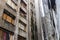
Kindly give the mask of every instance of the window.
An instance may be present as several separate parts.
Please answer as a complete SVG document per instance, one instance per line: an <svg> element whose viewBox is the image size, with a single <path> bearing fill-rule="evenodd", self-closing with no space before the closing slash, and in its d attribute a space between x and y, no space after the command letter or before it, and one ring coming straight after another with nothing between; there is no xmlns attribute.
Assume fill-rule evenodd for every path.
<svg viewBox="0 0 60 40"><path fill-rule="evenodd" d="M8 33L2 30L0 30L0 40L8 40L6 39L10 40L7 38L10 37L6 34Z"/></svg>
<svg viewBox="0 0 60 40"><path fill-rule="evenodd" d="M51 8L55 10L56 9L56 5L55 0L48 0L48 6L50 10Z"/></svg>
<svg viewBox="0 0 60 40"><path fill-rule="evenodd" d="M18 0L11 0L17 7L17 4Z"/></svg>
<svg viewBox="0 0 60 40"><path fill-rule="evenodd" d="M51 0L51 5L54 10L56 3L55 5L55 0Z"/></svg>
<svg viewBox="0 0 60 40"><path fill-rule="evenodd" d="M19 21L20 25L24 30L25 32L26 30L26 24L20 20Z"/></svg>
<svg viewBox="0 0 60 40"><path fill-rule="evenodd" d="M24 18L26 19L26 14L20 7L20 15Z"/></svg>
<svg viewBox="0 0 60 40"><path fill-rule="evenodd" d="M9 16L7 14L3 13L3 19L9 22L10 23L14 24L14 19L13 19Z"/></svg>
<svg viewBox="0 0 60 40"><path fill-rule="evenodd" d="M26 40L26 38L19 35L18 36L18 40Z"/></svg>
<svg viewBox="0 0 60 40"><path fill-rule="evenodd" d="M17 7L11 0L7 0L6 3L6 5L12 9L12 10L16 11Z"/></svg>
<svg viewBox="0 0 60 40"><path fill-rule="evenodd" d="M25 4L23 0L21 0L21 4L26 10L27 5Z"/></svg>
<svg viewBox="0 0 60 40"><path fill-rule="evenodd" d="M50 10L50 4L49 0L48 1L48 7Z"/></svg>
<svg viewBox="0 0 60 40"><path fill-rule="evenodd" d="M6 31L6 30L1 28L0 31L0 40L13 40L13 33L8 31Z"/></svg>
<svg viewBox="0 0 60 40"><path fill-rule="evenodd" d="M4 9L2 17L3 21L4 19L6 23L9 23L14 24L15 16L5 9Z"/></svg>
<svg viewBox="0 0 60 40"><path fill-rule="evenodd" d="M53 19L53 25L55 29L55 23Z"/></svg>
<svg viewBox="0 0 60 40"><path fill-rule="evenodd" d="M11 23L11 17L9 16L7 16L6 20Z"/></svg>

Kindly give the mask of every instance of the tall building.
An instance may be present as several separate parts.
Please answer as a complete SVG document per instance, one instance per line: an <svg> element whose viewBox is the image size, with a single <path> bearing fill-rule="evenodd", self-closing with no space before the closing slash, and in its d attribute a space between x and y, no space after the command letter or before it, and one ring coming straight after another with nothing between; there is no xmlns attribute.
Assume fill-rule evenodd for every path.
<svg viewBox="0 0 60 40"><path fill-rule="evenodd" d="M35 1L36 0L29 0L32 1L30 3L30 7L31 17L30 15L31 19L30 18L31 22L31 40L38 40L37 31L37 27L36 16L35 4L36 6Z"/></svg>
<svg viewBox="0 0 60 40"><path fill-rule="evenodd" d="M55 0L0 0L0 40L59 40L58 27L60 25L56 23L59 23L59 18L56 17L60 14L58 12L57 10L60 10L57 7L59 7L58 4L57 7L56 6L57 3L55 3L56 1ZM58 9L56 10L56 8ZM57 20L58 19L58 20Z"/></svg>
<svg viewBox="0 0 60 40"><path fill-rule="evenodd" d="M57 25L56 14L56 3L55 2L57 1L53 0L36 0L38 1L35 0L36 5L37 3L36 9L37 13L36 11L37 18L37 22L38 30L38 40L58 40L57 35L57 31L58 33L57 29ZM41 25L42 25L42 26L41 27ZM41 30L41 31L40 32L40 30ZM39 37L39 35L40 35L40 36Z"/></svg>
<svg viewBox="0 0 60 40"><path fill-rule="evenodd" d="M34 38L36 38L37 35L37 32L34 32L35 31L35 28L34 27L36 26L36 14L35 14L35 3L34 2L36 2L34 0L0 0L0 14L2 14L0 15L0 19L1 21L0 21L0 29L1 29L1 32L0 33L1 36L0 36L0 40L6 39L5 40L36 40ZM33 23L34 25L32 25ZM36 36L34 36L36 34ZM34 34L34 33L36 33ZM8 35L7 35L8 34Z"/></svg>
<svg viewBox="0 0 60 40"><path fill-rule="evenodd" d="M37 27L36 23L36 19L35 6L35 0L29 0L28 5L29 5L28 8L28 21L29 19L28 24L28 39L26 40L37 40L38 36L37 38L37 32L36 28L37 30L36 26Z"/></svg>
<svg viewBox="0 0 60 40"><path fill-rule="evenodd" d="M35 4L34 4L34 0L0 0L0 40L31 40L31 36L30 37L28 37L31 33L28 33L31 32L31 19L33 14L34 14L34 6ZM29 6L31 6L29 7ZM30 8L31 7L31 8ZM29 28L29 29L28 28Z"/></svg>
<svg viewBox="0 0 60 40"><path fill-rule="evenodd" d="M45 18L45 24L46 22L45 27L46 33L45 31L46 36L45 40L55 40L55 28L57 27L55 23L55 17L54 19L55 15L53 14L57 14L52 12L54 11L55 13L55 8L56 10L55 5L55 0L51 1L53 0L43 0L43 5Z"/></svg>
<svg viewBox="0 0 60 40"><path fill-rule="evenodd" d="M60 3L59 1L60 1L60 0L57 0L56 1L56 9L57 15L56 13L57 23L57 29L58 33L57 31L58 40L60 40L60 10L59 12L60 8L60 5L59 7Z"/></svg>

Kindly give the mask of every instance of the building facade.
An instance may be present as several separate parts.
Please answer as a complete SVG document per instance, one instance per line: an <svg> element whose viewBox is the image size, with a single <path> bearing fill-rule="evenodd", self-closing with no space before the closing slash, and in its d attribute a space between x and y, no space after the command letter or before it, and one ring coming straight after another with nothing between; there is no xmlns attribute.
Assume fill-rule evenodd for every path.
<svg viewBox="0 0 60 40"><path fill-rule="evenodd" d="M59 20L59 18L57 22L56 18L57 20L57 16L56 5L55 0L51 1L53 0L0 0L0 40L59 40L59 36L57 28L58 28L57 25L58 27L57 23Z"/></svg>
<svg viewBox="0 0 60 40"><path fill-rule="evenodd" d="M36 26L35 24L36 24L35 3L34 2L35 2L34 0L0 0L0 13L1 15L0 16L1 21L0 21L0 29L1 29L1 33L0 34L2 35L0 36L0 40L36 40L34 38L36 38L35 34L37 35L37 32L34 32L35 31L35 26ZM32 24L34 24L33 26ZM36 33L34 34L34 33ZM7 34L8 34L8 35Z"/></svg>
<svg viewBox="0 0 60 40"><path fill-rule="evenodd" d="M60 40L60 10L59 12L60 8L60 5L59 7L60 3L59 2L60 0L56 0L56 9L57 15L56 13L57 23L57 27L58 31L57 36L58 36L58 40Z"/></svg>
<svg viewBox="0 0 60 40"><path fill-rule="evenodd" d="M32 13L29 11L33 10L32 11L34 10L32 8L34 3L33 2L35 1L23 0L0 0L0 15L1 13L0 17L0 21L1 19L0 24L0 40L29 40L30 37L31 40L31 36L28 38L29 34L28 32L31 31L31 30L28 31L28 28L31 27L30 23L31 25L31 19L30 21L31 17L29 19L29 15L30 17ZM31 8L28 7L31 6ZM32 28L30 28L30 29L31 29ZM31 33L30 32L30 34L31 34Z"/></svg>
<svg viewBox="0 0 60 40"><path fill-rule="evenodd" d="M44 8L43 6L44 10L45 20L46 25L45 23L45 27L46 33L45 31L46 36L45 40L55 40L55 26L53 14L54 14L52 9L54 8L51 8L55 6L52 6L53 2L52 4L52 0L43 0L43 4Z"/></svg>
<svg viewBox="0 0 60 40"><path fill-rule="evenodd" d="M36 0L35 1L36 5L37 3L36 9L37 13L36 11L37 18L37 22L38 30L42 30L38 32L38 40L58 40L58 36L56 34L58 33L57 29L57 25L56 12L56 1L54 0L38 0L36 3ZM41 32L41 36L40 34ZM39 26L38 27L38 25L39 25ZM42 26L41 27L41 25L42 25ZM39 32L40 32L40 33L39 34ZM40 35L40 36L39 37L39 35Z"/></svg>

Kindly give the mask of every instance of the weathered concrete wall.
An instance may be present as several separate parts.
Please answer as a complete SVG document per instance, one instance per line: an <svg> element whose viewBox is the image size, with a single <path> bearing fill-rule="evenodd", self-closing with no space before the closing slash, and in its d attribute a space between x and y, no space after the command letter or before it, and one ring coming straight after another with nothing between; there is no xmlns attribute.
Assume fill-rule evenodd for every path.
<svg viewBox="0 0 60 40"><path fill-rule="evenodd" d="M15 28L16 27L10 24L11 25L9 25L4 22L4 20L2 20L2 16L3 12L6 7L5 1L1 0L0 1L0 27L4 28L10 31L14 32ZM8 6L7 9L9 10L11 9L8 9ZM12 12L12 13L13 13L14 12ZM15 12L15 14L16 14L16 13ZM11 12L11 11L10 11L10 12Z"/></svg>

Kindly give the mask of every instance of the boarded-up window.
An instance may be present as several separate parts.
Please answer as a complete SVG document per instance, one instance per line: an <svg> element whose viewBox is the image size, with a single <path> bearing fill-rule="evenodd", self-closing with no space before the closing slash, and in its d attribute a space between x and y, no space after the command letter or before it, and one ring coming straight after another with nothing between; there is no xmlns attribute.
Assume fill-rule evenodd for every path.
<svg viewBox="0 0 60 40"><path fill-rule="evenodd" d="M9 22L10 23L14 24L14 19L11 18L11 17L4 13L3 15L3 19Z"/></svg>

